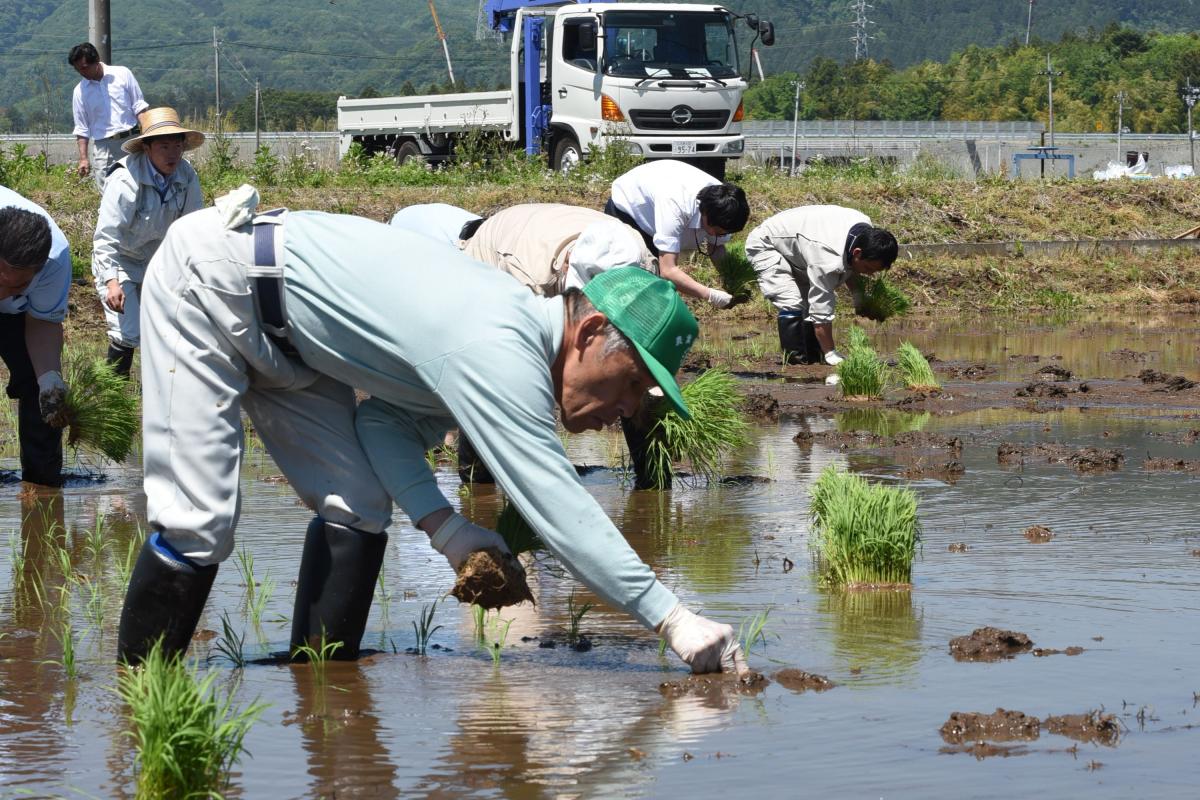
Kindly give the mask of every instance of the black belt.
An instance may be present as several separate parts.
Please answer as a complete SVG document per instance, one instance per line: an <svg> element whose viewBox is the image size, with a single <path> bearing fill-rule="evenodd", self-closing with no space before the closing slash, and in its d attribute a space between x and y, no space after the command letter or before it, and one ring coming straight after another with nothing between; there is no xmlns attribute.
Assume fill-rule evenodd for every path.
<svg viewBox="0 0 1200 800"><path fill-rule="evenodd" d="M131 128L121 132L106 138L117 139L124 139L132 136L136 134L137 129L136 128Z"/></svg>
<svg viewBox="0 0 1200 800"><path fill-rule="evenodd" d="M286 317L284 311L284 285L282 277L266 276L256 276L254 280L257 305L265 333L287 356L298 357L298 352L286 335ZM275 249L275 224L254 224L254 258L256 266L278 266L277 255ZM269 212L265 212L264 216L272 216L283 212L283 208Z"/></svg>

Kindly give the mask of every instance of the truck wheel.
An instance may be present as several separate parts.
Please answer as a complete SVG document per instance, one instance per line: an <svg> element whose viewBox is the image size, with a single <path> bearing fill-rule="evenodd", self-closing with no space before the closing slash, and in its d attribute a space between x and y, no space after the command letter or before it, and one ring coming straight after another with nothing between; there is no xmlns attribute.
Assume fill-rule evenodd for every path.
<svg viewBox="0 0 1200 800"><path fill-rule="evenodd" d="M415 160L422 164L425 160L425 158L416 142L411 140L406 140L396 149L395 159L397 163L401 165L410 160Z"/></svg>
<svg viewBox="0 0 1200 800"><path fill-rule="evenodd" d="M580 145L573 135L564 134L556 138L553 151L552 162L553 169L557 172L562 173L569 172L579 165L582 160L582 151Z"/></svg>

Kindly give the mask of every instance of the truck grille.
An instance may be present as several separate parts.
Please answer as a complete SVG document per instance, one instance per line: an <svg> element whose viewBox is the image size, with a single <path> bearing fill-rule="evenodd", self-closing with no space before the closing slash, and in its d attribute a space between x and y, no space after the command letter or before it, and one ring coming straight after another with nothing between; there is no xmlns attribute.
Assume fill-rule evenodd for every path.
<svg viewBox="0 0 1200 800"><path fill-rule="evenodd" d="M678 106L669 110L642 110L634 109L629 112L632 123L636 128L644 130L688 131L709 130L721 130L726 126L729 116L729 110L695 110L685 106Z"/></svg>

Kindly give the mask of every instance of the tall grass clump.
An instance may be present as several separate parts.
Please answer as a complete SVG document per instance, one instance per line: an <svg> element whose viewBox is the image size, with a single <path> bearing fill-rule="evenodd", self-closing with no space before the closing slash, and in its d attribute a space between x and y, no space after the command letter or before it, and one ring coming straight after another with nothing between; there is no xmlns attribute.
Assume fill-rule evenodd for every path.
<svg viewBox="0 0 1200 800"><path fill-rule="evenodd" d="M920 533L916 495L912 490L873 485L862 478L830 466L823 471L811 490L810 516L813 523L813 547L816 552L822 581L833 586L909 584Z"/></svg>
<svg viewBox="0 0 1200 800"><path fill-rule="evenodd" d="M68 433L67 444L76 447L81 446L98 452L114 462L122 462L130 453L140 425L137 394L131 388L129 380L115 372L112 367L101 358L89 358L77 353L64 364L64 381L67 386L64 415Z"/></svg>
<svg viewBox="0 0 1200 800"><path fill-rule="evenodd" d="M728 371L710 368L680 390L693 418L685 421L665 403L660 404L657 416L647 436L647 463L652 483L661 489L670 483L673 463L680 461L690 462L693 472L710 480L718 478L727 454L745 443L748 426L740 410L741 399L736 380Z"/></svg>
<svg viewBox="0 0 1200 800"><path fill-rule="evenodd" d="M725 247L725 251L722 257L715 259L714 263L724 290L737 298L748 297L752 288L757 282L757 276L754 267L746 255L744 241L729 242Z"/></svg>
<svg viewBox="0 0 1200 800"><path fill-rule="evenodd" d="M136 746L137 774L136 796L139 800L219 796L229 783L229 772L244 751L244 737L267 706L256 700L241 710L234 707L232 692L220 698L213 686L217 673L213 670L204 675L186 666L179 656L164 656L160 645L156 643L139 668L124 668L118 678L117 692L128 706L133 729L129 733Z"/></svg>
<svg viewBox="0 0 1200 800"><path fill-rule="evenodd" d="M922 390L939 389L940 385L927 360L917 347L908 342L902 342L897 351L897 359L898 367L908 388Z"/></svg>
<svg viewBox="0 0 1200 800"><path fill-rule="evenodd" d="M856 326L851 328L848 336L849 346L845 358L837 367L839 383L843 396L876 399L882 397L887 384L888 375L886 366L873 349L862 329Z"/></svg>
<svg viewBox="0 0 1200 800"><path fill-rule="evenodd" d="M883 322L891 317L905 313L912 305L906 295L888 281L882 274L864 282L862 298L858 303L856 311L859 315L878 322Z"/></svg>

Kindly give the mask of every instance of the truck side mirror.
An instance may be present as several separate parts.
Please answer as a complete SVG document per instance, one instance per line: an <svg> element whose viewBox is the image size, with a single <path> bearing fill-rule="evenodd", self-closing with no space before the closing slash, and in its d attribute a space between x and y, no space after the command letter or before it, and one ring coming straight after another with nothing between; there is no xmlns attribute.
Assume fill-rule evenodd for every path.
<svg viewBox="0 0 1200 800"><path fill-rule="evenodd" d="M596 27L594 23L587 23L579 27L579 49L581 53L594 54L596 51L597 42Z"/></svg>
<svg viewBox="0 0 1200 800"><path fill-rule="evenodd" d="M757 14L751 13L744 14L744 19L747 26L757 31L759 24L759 19Z"/></svg>
<svg viewBox="0 0 1200 800"><path fill-rule="evenodd" d="M773 22L763 20L758 22L758 31L761 41L764 46L772 46L775 42L775 34Z"/></svg>

